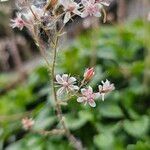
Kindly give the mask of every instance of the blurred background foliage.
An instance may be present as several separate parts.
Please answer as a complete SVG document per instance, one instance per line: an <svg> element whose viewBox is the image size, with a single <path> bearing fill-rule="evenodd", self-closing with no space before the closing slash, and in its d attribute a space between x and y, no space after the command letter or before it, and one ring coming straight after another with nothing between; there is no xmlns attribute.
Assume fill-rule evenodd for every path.
<svg viewBox="0 0 150 150"><path fill-rule="evenodd" d="M59 52L57 67L57 72L62 73L69 73L81 80L82 78L84 70L87 66L94 65L96 70L96 74L93 80L90 84L96 89L101 80L108 79L115 83L116 90L109 95L103 103L100 99L97 102L97 106L95 109L77 103L75 98L70 100L67 106L63 106L63 111L68 126L73 134L82 141L85 147L90 150L150 150L150 83L150 40L149 36L150 30L150 24L137 19L135 22L126 24L110 26L101 26L98 30L85 31L69 46L64 50ZM20 121L24 116L30 116L34 118L36 122L34 126L35 131L44 129L49 130L54 128L57 124L54 108L54 103L49 92L50 81L48 75L47 70L42 63L34 71L30 73L26 80L15 88L12 89L0 96L0 149L13 150L70 150L71 148L68 144L67 139L62 136L42 136L35 133L29 133L23 130ZM12 76L4 73L0 75L0 91L16 76Z"/></svg>

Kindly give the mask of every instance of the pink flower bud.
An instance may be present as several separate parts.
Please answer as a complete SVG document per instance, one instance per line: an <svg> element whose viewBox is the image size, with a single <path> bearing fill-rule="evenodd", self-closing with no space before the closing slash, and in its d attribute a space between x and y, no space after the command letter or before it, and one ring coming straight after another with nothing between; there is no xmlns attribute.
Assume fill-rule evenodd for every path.
<svg viewBox="0 0 150 150"><path fill-rule="evenodd" d="M94 70L94 68L89 68L85 71L84 76L84 80L88 81L91 80L95 73Z"/></svg>

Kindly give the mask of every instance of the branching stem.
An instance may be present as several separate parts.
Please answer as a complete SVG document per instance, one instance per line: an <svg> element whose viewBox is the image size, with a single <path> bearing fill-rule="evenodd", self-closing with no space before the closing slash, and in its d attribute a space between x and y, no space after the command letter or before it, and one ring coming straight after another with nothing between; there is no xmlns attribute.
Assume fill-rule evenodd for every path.
<svg viewBox="0 0 150 150"><path fill-rule="evenodd" d="M72 135L66 124L63 116L61 106L59 102L58 104L58 102L55 86L55 67L56 63L57 51L59 36L60 32L62 31L63 27L62 27L56 36L56 38L53 50L53 54L52 67L51 72L52 82L52 86L54 99L56 106L57 115L59 120L60 121L65 132L65 134L70 142L74 148L78 150L82 150L83 148L82 149L82 144Z"/></svg>

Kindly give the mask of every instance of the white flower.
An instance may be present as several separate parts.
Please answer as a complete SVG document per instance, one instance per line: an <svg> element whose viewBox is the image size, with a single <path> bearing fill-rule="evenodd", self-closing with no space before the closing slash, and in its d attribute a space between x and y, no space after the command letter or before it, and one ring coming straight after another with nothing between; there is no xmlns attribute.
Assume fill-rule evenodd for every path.
<svg viewBox="0 0 150 150"><path fill-rule="evenodd" d="M24 129L27 130L31 129L35 122L32 118L23 118L22 120L22 124Z"/></svg>
<svg viewBox="0 0 150 150"><path fill-rule="evenodd" d="M15 14L17 15L15 19L11 19L11 24L9 25L13 28L17 28L16 27L20 29L21 31L25 25L25 23L23 19L22 20L22 15L19 13Z"/></svg>
<svg viewBox="0 0 150 150"><path fill-rule="evenodd" d="M72 0L60 0L60 4L64 7L64 10L66 13L64 17L64 24L66 24L71 18L71 13L73 13L77 15L80 15L80 11L77 9L79 9L79 5L75 2Z"/></svg>
<svg viewBox="0 0 150 150"><path fill-rule="evenodd" d="M73 84L77 83L76 82L76 78L72 77L71 77L67 74L63 74L61 77L58 73L58 75L56 75L56 80L58 84L62 86L62 87L58 89L57 94L58 95L60 95L66 92L69 93L70 91L79 90L79 87Z"/></svg>
<svg viewBox="0 0 150 150"><path fill-rule="evenodd" d="M101 17L100 8L99 7L99 3L96 3L96 0L82 0L82 3L84 7L84 11L82 12L81 17L84 18L90 16Z"/></svg>
<svg viewBox="0 0 150 150"><path fill-rule="evenodd" d="M25 19L29 24L33 24L35 21L35 17L40 20L41 18L44 14L44 9L39 8L35 7L37 6L31 5L31 11L29 8L26 12L22 13Z"/></svg>
<svg viewBox="0 0 150 150"><path fill-rule="evenodd" d="M102 97L103 102L104 100L105 94L106 94L114 90L115 89L114 84L111 84L110 81L106 80L105 83L103 80L102 83L104 85L99 85L99 91Z"/></svg>
<svg viewBox="0 0 150 150"><path fill-rule="evenodd" d="M95 107L96 106L95 99L97 98L97 94L95 93L93 93L93 91L92 87L88 86L90 87L81 89L82 96L78 98L77 97L77 102L82 103L83 102L86 106L87 102L91 107Z"/></svg>

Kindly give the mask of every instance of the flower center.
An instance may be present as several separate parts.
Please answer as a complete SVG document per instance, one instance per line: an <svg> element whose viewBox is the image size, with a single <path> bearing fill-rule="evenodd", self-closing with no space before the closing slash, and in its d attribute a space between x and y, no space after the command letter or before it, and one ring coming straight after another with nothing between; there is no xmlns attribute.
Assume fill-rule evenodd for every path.
<svg viewBox="0 0 150 150"><path fill-rule="evenodd" d="M64 87L68 87L69 83L65 81L63 84Z"/></svg>
<svg viewBox="0 0 150 150"><path fill-rule="evenodd" d="M23 20L19 19L18 22L20 24L24 24Z"/></svg>

